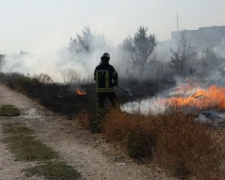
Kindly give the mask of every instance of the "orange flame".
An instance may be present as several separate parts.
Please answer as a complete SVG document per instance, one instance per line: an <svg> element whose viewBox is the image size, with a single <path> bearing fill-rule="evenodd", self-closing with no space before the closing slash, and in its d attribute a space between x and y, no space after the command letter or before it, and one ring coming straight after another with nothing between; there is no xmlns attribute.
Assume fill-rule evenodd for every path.
<svg viewBox="0 0 225 180"><path fill-rule="evenodd" d="M78 88L76 88L76 91L77 95L81 95L79 96L83 95L86 95L87 93L85 91Z"/></svg>
<svg viewBox="0 0 225 180"><path fill-rule="evenodd" d="M191 106L200 109L214 108L225 109L225 88L219 87L218 87L215 85L214 85L207 89L198 88L196 92L188 97L180 97L182 96L176 97L172 97L165 100L164 103L166 103L172 106L180 107L181 106Z"/></svg>

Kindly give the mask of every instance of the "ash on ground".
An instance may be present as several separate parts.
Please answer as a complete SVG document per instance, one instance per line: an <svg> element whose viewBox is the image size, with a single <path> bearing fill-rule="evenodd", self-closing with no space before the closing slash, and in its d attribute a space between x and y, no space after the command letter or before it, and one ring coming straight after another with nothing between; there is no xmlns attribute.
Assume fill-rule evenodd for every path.
<svg viewBox="0 0 225 180"><path fill-rule="evenodd" d="M212 110L208 110L206 111L202 111L198 117L197 116L196 120L202 123L207 123L212 125L217 128L221 127L225 127L225 112L220 112Z"/></svg>

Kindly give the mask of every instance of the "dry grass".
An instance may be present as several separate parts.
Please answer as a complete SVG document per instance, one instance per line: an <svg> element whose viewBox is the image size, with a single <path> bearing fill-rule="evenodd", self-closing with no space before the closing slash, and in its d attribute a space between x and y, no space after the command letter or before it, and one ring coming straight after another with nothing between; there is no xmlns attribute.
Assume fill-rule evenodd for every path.
<svg viewBox="0 0 225 180"><path fill-rule="evenodd" d="M124 113L123 113L118 110L114 110L107 114L106 119L104 122L103 129L103 133L106 134L109 139L115 141L119 141L123 143L127 146L128 154L132 157L137 158L148 157L152 157L155 147L155 142L157 141L157 137L155 133L154 126L150 126L148 125L152 123L147 123L145 118L143 117L145 116L135 115L131 115Z"/></svg>
<svg viewBox="0 0 225 180"><path fill-rule="evenodd" d="M127 147L127 151L130 156L134 158L150 158L172 172L175 176L182 177L196 176L199 179L219 179L224 178L221 168L221 165L224 160L224 144L222 135L219 131L202 124L195 121L193 116L178 112L171 113L167 115L151 116L143 116L139 114L132 115L124 113L118 110L114 110L107 114L105 122L104 121L103 131L110 140L122 143Z"/></svg>

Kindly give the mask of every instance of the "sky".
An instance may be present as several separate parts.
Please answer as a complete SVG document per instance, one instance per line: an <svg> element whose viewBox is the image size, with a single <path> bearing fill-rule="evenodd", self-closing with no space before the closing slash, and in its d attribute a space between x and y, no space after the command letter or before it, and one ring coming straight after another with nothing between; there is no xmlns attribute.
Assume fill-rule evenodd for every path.
<svg viewBox="0 0 225 180"><path fill-rule="evenodd" d="M53 52L58 50L63 47L68 46L70 37L75 38L77 34L80 34L86 25L95 33L104 34L115 46L121 43L126 37L134 35L139 26L144 26L149 28L148 33L155 35L158 41L170 40L171 32L177 30L177 14L179 21L179 30L194 30L200 27L217 26L225 26L225 0L109 0L29 0L0 0L0 54L19 53L21 50L32 53L49 52Z"/></svg>

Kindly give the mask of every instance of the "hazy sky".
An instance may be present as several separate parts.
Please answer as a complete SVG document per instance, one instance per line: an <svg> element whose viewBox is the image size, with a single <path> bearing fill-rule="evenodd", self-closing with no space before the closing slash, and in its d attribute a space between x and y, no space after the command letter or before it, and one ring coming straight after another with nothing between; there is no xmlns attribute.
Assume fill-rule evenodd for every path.
<svg viewBox="0 0 225 180"><path fill-rule="evenodd" d="M89 26L93 32L103 34L115 45L119 44L129 35L133 36L140 25L149 28L149 33L155 34L157 39L161 41L169 39L171 31L177 30L177 13L179 17L179 30L187 30L198 29L199 27L216 26L221 26L225 25L225 0L0 0L0 54L17 53L21 50L35 53L45 51L55 51L68 44L70 37L76 37L76 33L80 34L85 26Z"/></svg>

